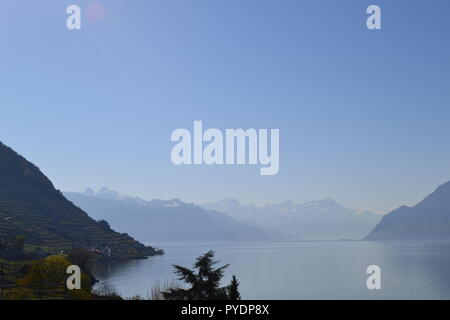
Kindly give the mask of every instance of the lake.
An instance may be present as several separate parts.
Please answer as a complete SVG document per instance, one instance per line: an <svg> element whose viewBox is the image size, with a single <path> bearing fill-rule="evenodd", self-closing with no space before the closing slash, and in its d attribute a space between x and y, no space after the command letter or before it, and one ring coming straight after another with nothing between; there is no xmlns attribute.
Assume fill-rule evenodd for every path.
<svg viewBox="0 0 450 320"><path fill-rule="evenodd" d="M152 257L147 260L131 261L123 263L96 266L95 273L101 284L113 285L123 297L129 297L139 294L144 297L148 296L149 289L153 286L176 279L172 266L174 264L189 267L193 265L195 258L210 250L214 250L221 264L231 264L226 273L223 284L227 284L234 273L241 283L240 290L243 299L426 299L450 299L450 241L422 242L374 242L352 241L312 242L269 242L223 243L152 243L153 246L164 249L167 253L162 256ZM368 265L378 265L381 269L381 290L368 290L365 282L369 276L366 272Z"/></svg>

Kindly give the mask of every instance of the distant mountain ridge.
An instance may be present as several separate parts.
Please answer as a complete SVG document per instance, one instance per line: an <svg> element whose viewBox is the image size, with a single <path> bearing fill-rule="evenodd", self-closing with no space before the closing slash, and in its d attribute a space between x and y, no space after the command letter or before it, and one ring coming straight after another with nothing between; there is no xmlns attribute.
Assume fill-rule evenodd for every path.
<svg viewBox="0 0 450 320"><path fill-rule="evenodd" d="M436 239L450 239L450 181L438 187L433 193L432 193L423 200L413 207L403 206L384 216L380 222L365 238L365 240L413 240Z"/></svg>
<svg viewBox="0 0 450 320"><path fill-rule="evenodd" d="M136 197L127 196L103 187L97 193L90 189L82 193L70 192L65 192L64 195L97 219L105 219L109 221L112 227L121 230L125 230L141 241L228 241L251 240L270 240L269 235L261 228L250 223L237 221L220 212L213 210L206 210L196 205L182 202L178 199L166 200L160 200L156 199L149 201Z"/></svg>
<svg viewBox="0 0 450 320"><path fill-rule="evenodd" d="M146 247L129 236L115 232L101 223L94 220L64 197L60 191L56 190L50 180L33 164L7 146L0 142L0 236L23 235L26 243L38 246L56 248L69 248L75 243L88 241L94 245L104 243L116 248L125 250L133 248L140 252L152 254L156 252L150 247Z"/></svg>
<svg viewBox="0 0 450 320"><path fill-rule="evenodd" d="M250 221L267 230L272 237L277 239L316 240L362 239L381 219L382 216L366 210L356 210L345 208L330 198L318 201L312 201L301 204L297 204L291 201L286 201L279 204L271 205L267 205L263 207L241 205L239 201L235 199L227 199L212 203L204 204L203 207L207 209L213 209L224 213L237 220L246 221Z"/></svg>

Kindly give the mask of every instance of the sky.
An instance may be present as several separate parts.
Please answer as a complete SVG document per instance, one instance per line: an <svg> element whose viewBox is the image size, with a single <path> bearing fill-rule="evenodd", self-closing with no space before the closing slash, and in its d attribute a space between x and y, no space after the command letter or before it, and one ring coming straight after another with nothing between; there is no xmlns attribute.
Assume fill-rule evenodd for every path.
<svg viewBox="0 0 450 320"><path fill-rule="evenodd" d="M0 140L37 165L61 191L76 191L104 187L146 199L161 198L200 203L233 197L245 203L267 204L289 200L303 202L331 197L347 207L393 209L402 205L414 205L450 178L450 84L449 1L319 0L163 0L71 0L5 1L0 10ZM193 120L202 120L205 128L280 129L280 170L276 176L260 176L259 165L231 166L174 166L169 155L174 144L170 139L172 131L178 128L193 130ZM82 9L82 30L68 30L66 8L74 3ZM372 4L380 5L382 15L382 30L368 30L366 8Z"/></svg>

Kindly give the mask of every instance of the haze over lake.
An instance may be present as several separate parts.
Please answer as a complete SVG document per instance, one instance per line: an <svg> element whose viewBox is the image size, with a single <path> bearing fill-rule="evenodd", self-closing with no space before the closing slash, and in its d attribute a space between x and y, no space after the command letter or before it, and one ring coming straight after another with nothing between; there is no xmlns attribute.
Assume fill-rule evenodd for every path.
<svg viewBox="0 0 450 320"><path fill-rule="evenodd" d="M95 275L100 281L98 285L111 284L126 298L139 294L146 299L150 288L158 283L164 283L176 278L173 272L172 264L192 267L195 258L211 249L216 251L216 258L222 262L218 265L231 264L226 273L224 284L235 274L241 283L240 290L243 299L450 299L450 241L395 242L342 241L322 242L269 242L189 243L168 243L152 244L165 249L166 255L118 264L96 266ZM367 266L376 264L381 267L382 290L367 290L366 281L369 276L366 272Z"/></svg>

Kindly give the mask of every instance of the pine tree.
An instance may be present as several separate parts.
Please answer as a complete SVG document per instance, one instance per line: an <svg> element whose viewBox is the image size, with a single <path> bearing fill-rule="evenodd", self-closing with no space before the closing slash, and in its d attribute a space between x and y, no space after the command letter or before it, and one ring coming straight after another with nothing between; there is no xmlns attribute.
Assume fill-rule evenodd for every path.
<svg viewBox="0 0 450 320"><path fill-rule="evenodd" d="M181 288L170 289L162 294L164 298L170 300L229 300L228 292L229 287L220 287L220 282L224 275L224 271L230 265L225 265L221 267L214 269L214 266L219 263L213 259L215 253L212 251L208 251L205 255L198 257L194 267L198 271L196 272L187 268L176 265L172 266L175 268L175 273L179 275L179 280L183 281L191 287L187 289L179 289ZM236 279L235 290L232 295L235 297L239 296L237 289L238 284Z"/></svg>
<svg viewBox="0 0 450 320"><path fill-rule="evenodd" d="M239 283L235 275L233 275L232 279L228 287L227 288L228 299L234 301L241 300L241 297L238 288L239 290Z"/></svg>

